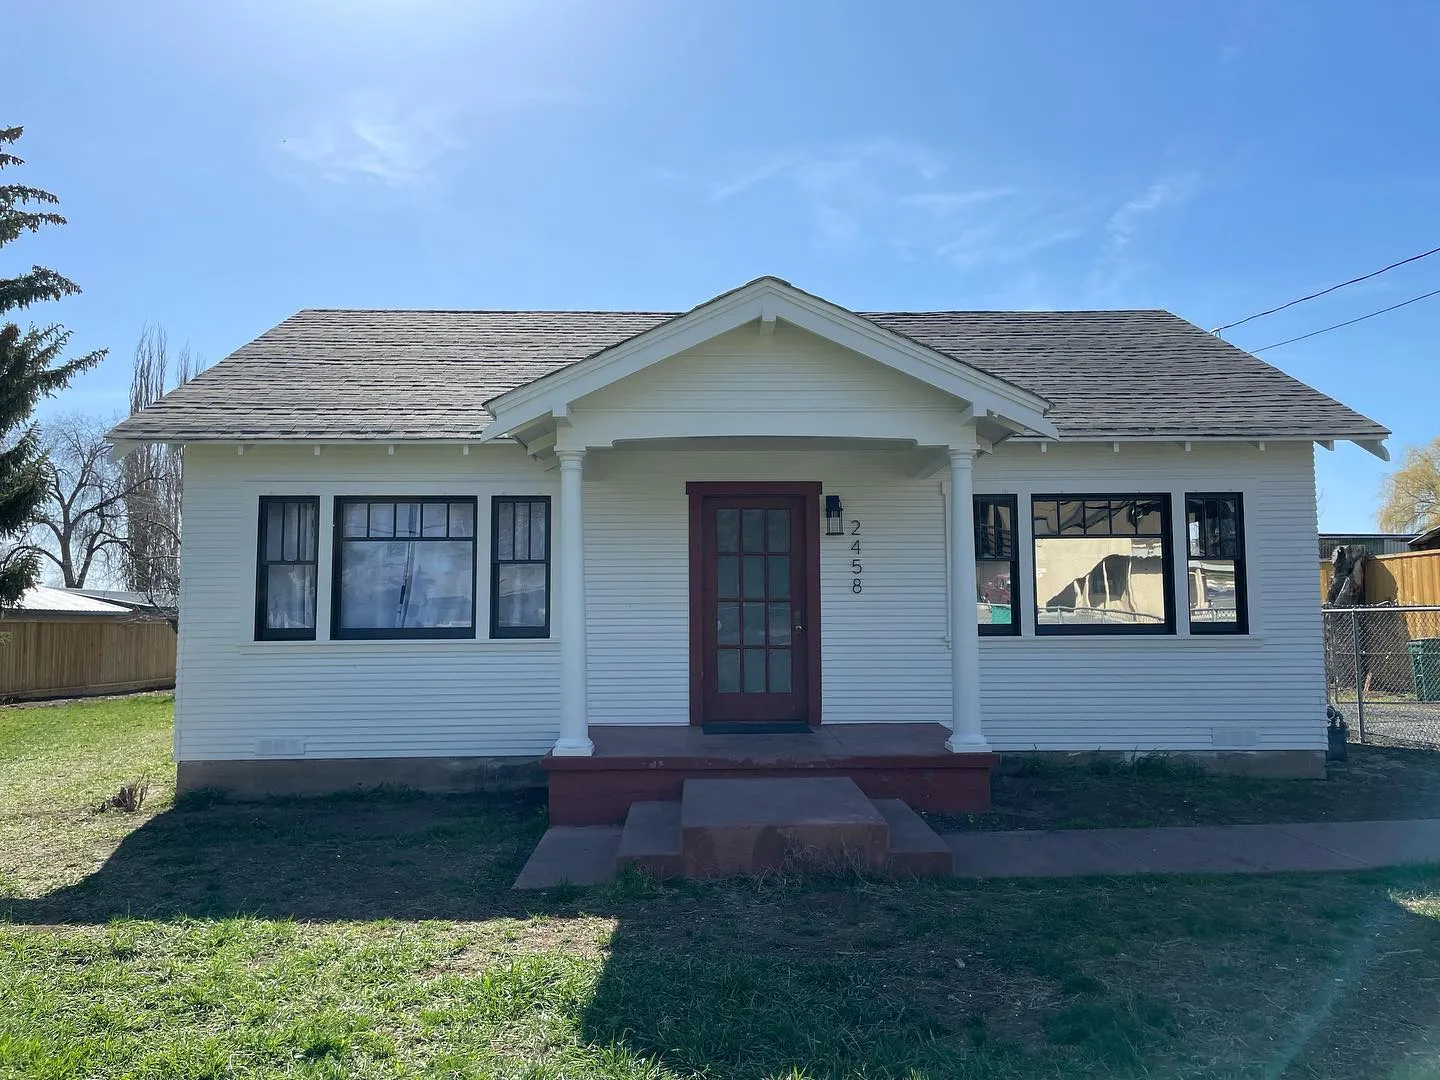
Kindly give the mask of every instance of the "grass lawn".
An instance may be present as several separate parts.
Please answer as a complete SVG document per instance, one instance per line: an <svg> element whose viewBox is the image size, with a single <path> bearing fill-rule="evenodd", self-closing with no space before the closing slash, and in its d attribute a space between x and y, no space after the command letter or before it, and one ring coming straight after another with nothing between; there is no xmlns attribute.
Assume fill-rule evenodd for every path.
<svg viewBox="0 0 1440 1080"><path fill-rule="evenodd" d="M507 888L545 823L536 799L364 797L256 804L169 805L168 698L142 698L0 712L0 1077L549 1077L579 1080L679 1077L997 1077L1111 1076L1440 1078L1440 869L1349 875L894 884L859 880L735 882L662 886L631 878L605 889L517 895ZM134 815L90 809L124 780L147 769L157 778L151 803ZM1166 779L1132 774L1090 778L1109 792ZM1067 790L1082 777L1029 777Z"/></svg>
<svg viewBox="0 0 1440 1080"><path fill-rule="evenodd" d="M1330 820L1397 820L1440 817L1440 752L1352 745L1348 763L1332 765L1327 780L1314 782L1212 776L1185 762L1160 756L1140 759L1132 766L1106 759L1084 766L1064 766L1047 759L1027 759L1017 772L992 778L992 812L982 815L934 816L931 823L942 829L1098 828L1179 825L1217 825Z"/></svg>

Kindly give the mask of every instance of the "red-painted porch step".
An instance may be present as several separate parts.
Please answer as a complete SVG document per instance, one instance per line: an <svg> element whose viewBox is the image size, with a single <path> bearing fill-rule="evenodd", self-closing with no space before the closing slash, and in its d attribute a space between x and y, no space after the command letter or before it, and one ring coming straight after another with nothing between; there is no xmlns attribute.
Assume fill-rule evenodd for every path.
<svg viewBox="0 0 1440 1080"><path fill-rule="evenodd" d="M947 875L953 871L953 856L947 845L907 805L898 799L870 800L847 777L714 780L687 780L681 802L635 802L627 817L616 858L619 870L633 866L657 877L679 876L704 877L796 869L839 868L909 877Z"/></svg>
<svg viewBox="0 0 1440 1080"><path fill-rule="evenodd" d="M680 802L653 801L633 803L626 818L616 856L616 867L621 872L633 867L657 878L681 876L684 872L681 844L681 806Z"/></svg>

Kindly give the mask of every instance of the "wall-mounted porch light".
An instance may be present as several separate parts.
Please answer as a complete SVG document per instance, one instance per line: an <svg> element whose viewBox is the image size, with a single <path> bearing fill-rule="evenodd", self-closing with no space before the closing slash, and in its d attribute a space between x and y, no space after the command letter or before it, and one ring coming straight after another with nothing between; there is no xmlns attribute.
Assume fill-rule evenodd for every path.
<svg viewBox="0 0 1440 1080"><path fill-rule="evenodd" d="M839 495L826 495L825 500L826 536L844 535L843 508Z"/></svg>

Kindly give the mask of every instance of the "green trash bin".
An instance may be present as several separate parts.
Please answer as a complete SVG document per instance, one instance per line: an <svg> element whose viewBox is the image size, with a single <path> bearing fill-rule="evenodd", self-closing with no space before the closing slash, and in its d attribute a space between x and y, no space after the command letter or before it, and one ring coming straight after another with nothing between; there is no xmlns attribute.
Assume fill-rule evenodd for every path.
<svg viewBox="0 0 1440 1080"><path fill-rule="evenodd" d="M1428 638L1409 641L1407 647L1412 662L1415 689L1417 700L1423 702L1440 702L1440 638Z"/></svg>

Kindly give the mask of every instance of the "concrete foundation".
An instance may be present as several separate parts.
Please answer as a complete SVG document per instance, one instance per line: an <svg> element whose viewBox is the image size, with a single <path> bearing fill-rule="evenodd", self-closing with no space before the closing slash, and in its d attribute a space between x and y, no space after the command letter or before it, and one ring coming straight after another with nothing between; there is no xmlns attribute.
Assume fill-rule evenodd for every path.
<svg viewBox="0 0 1440 1080"><path fill-rule="evenodd" d="M236 799L257 799L275 796L309 796L389 786L433 793L463 793L489 791L508 791L544 787L546 780L537 758L496 757L402 757L398 758L266 759L180 761L177 766L177 795L216 789Z"/></svg>
<svg viewBox="0 0 1440 1080"><path fill-rule="evenodd" d="M1202 751L1198 750L1133 751L1091 750L1081 751L1035 750L1035 751L1002 751L996 772L1003 775L1015 774L1028 759L1081 767L1101 759L1130 761L1145 757L1162 757L1177 762L1194 764L1214 774L1285 779L1323 779L1326 775L1325 750Z"/></svg>

